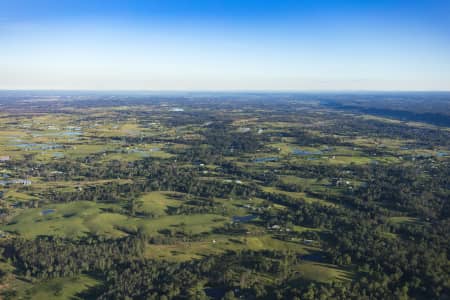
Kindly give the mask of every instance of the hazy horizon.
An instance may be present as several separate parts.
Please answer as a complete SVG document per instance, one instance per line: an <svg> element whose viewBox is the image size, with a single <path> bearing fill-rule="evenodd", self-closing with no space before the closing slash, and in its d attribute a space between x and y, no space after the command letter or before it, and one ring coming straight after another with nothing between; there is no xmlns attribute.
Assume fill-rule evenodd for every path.
<svg viewBox="0 0 450 300"><path fill-rule="evenodd" d="M266 94L264 93L287 94L292 93L319 94L323 93L326 94L355 93L355 94L362 93L390 94L403 93L443 93L445 94L450 93L450 89L446 90L431 90L419 89L401 90L391 89L393 90L381 89L377 90L373 89L362 89L358 90L344 89L329 90L295 89L251 89L230 89L226 90L214 89L82 89L84 88L76 89L53 89L43 88L31 89L27 88L11 89L6 89L0 88L0 92L97 92L138 93L245 93L257 93Z"/></svg>
<svg viewBox="0 0 450 300"><path fill-rule="evenodd" d="M292 92L357 92L450 91L450 5L447 1L403 0L363 2L354 0L324 1L207 1L203 0L183 1L80 1L62 0L32 1L0 1L0 89L7 90L169 91Z"/></svg>

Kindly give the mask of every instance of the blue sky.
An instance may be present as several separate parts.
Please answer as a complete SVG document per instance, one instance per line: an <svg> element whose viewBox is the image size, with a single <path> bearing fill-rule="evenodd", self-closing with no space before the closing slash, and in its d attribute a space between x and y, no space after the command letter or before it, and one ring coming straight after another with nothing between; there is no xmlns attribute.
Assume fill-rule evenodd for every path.
<svg viewBox="0 0 450 300"><path fill-rule="evenodd" d="M440 0L351 0L298 0L294 1L272 0L249 1L189 0L108 0L0 0L0 89L50 89L197 90L450 90L450 1Z"/></svg>

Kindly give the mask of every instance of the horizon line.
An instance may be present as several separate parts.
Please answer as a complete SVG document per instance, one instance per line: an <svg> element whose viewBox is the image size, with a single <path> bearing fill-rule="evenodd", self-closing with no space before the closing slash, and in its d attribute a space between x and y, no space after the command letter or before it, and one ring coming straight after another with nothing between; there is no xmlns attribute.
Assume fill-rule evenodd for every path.
<svg viewBox="0 0 450 300"><path fill-rule="evenodd" d="M0 88L0 92L121 92L137 92L160 93L237 93L311 93L387 93L450 93L450 89L446 90L429 90L425 89L421 90L389 89L336 89L327 89L323 90L313 89L242 89L228 89L224 90L218 89L147 89L46 89L39 88L35 89L30 88L18 89L4 89Z"/></svg>

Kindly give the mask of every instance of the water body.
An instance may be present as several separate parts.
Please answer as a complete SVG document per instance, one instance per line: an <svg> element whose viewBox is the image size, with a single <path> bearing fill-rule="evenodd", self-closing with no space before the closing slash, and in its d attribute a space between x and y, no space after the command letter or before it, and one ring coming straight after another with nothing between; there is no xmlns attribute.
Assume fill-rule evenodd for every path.
<svg viewBox="0 0 450 300"><path fill-rule="evenodd" d="M54 154L53 152L53 157L56 158L64 158L64 153L60 152L55 152Z"/></svg>
<svg viewBox="0 0 450 300"><path fill-rule="evenodd" d="M258 158L253 161L254 162L258 163L265 162L269 162L276 161L279 159L276 157L267 157L263 158Z"/></svg>
<svg viewBox="0 0 450 300"><path fill-rule="evenodd" d="M150 156L149 152L157 152L162 150L159 148L150 148L149 150L145 150L135 149L129 151L129 153L137 153L141 155L143 157L148 157Z"/></svg>
<svg viewBox="0 0 450 300"><path fill-rule="evenodd" d="M314 253L309 253L311 254L301 256L302 261L303 260L317 262L325 262L325 258L323 253L321 252L312 252Z"/></svg>
<svg viewBox="0 0 450 300"><path fill-rule="evenodd" d="M42 210L41 213L41 214L45 216L46 215L53 213L57 210L53 209L44 209L46 210Z"/></svg>
<svg viewBox="0 0 450 300"><path fill-rule="evenodd" d="M321 151L310 151L299 149L294 149L292 152L293 154L298 155L304 156L313 155L320 155L324 153Z"/></svg>
<svg viewBox="0 0 450 300"><path fill-rule="evenodd" d="M73 131L66 131L68 132L63 132L59 133L60 135L67 136L79 136L83 133L79 132Z"/></svg>
<svg viewBox="0 0 450 300"><path fill-rule="evenodd" d="M30 185L32 183L31 180L25 179L14 179L12 180L0 180L0 185L5 186L3 185L16 184Z"/></svg>
<svg viewBox="0 0 450 300"><path fill-rule="evenodd" d="M238 222L245 223L249 222L255 219L258 216L252 215L248 215L246 216L234 216L232 217L232 221L238 223Z"/></svg>
<svg viewBox="0 0 450 300"><path fill-rule="evenodd" d="M17 147L32 150L49 150L62 148L64 146L57 144L45 144L27 143L19 143L14 145L17 146Z"/></svg>
<svg viewBox="0 0 450 300"><path fill-rule="evenodd" d="M308 157L307 159L308 161L319 160L317 158L313 157Z"/></svg>
<svg viewBox="0 0 450 300"><path fill-rule="evenodd" d="M206 287L204 290L205 294L209 297L213 299L222 299L225 294L228 291L224 288L220 287Z"/></svg>
<svg viewBox="0 0 450 300"><path fill-rule="evenodd" d="M45 133L36 133L31 135L34 137L42 137L49 136L47 137L65 136L70 137L79 136L83 133L79 132L71 131L65 131L61 132L55 131L57 132Z"/></svg>

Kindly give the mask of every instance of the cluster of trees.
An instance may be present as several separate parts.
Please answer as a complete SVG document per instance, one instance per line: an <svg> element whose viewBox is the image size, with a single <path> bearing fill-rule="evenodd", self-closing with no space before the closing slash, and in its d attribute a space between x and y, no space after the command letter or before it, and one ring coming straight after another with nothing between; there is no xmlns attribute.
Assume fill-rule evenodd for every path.
<svg viewBox="0 0 450 300"><path fill-rule="evenodd" d="M353 208L310 205L297 201L283 195L278 195L270 200L279 203L290 208L283 211L264 211L260 216L269 226L273 224L294 224L309 227L327 229L326 239L320 240L327 250L328 262L343 266L354 264L360 273L359 277L353 280L352 286L353 292L363 296L384 299L397 298L406 299L410 297L440 299L450 293L450 284L448 277L450 264L448 258L450 247L448 243L450 236L450 224L446 218L442 218L442 206L426 206L426 210L421 210L425 215L429 215L430 210L435 211L432 215L440 217L423 223L413 223L393 224L390 220L390 210L377 209L376 204L366 206L366 210ZM409 212L416 212L422 200L413 197L419 204L410 208ZM391 198L393 202L403 199Z"/></svg>
<svg viewBox="0 0 450 300"><path fill-rule="evenodd" d="M339 265L358 264L359 275L351 282L322 284L303 281L295 276L295 267L302 259L295 254L288 251L231 251L218 256L212 256L199 260L182 263L171 263L143 258L144 245L149 239L140 233L123 239L103 240L98 237L91 237L77 241L47 237L29 241L14 239L3 243L3 255L11 261L25 277L52 278L71 276L83 273L102 279L103 284L83 292L81 296L102 299L115 299L136 298L155 299L188 298L207 299L209 293L219 294L223 299L236 299L241 296L247 299L314 299L323 298L346 299L378 298L389 299L407 299L409 295L419 298L439 299L449 293L448 280L448 261L446 255L448 228L441 225L420 234L407 228L402 229L410 234L422 238L418 242L386 238L375 222L362 217L352 216L352 218L335 217L333 241L327 251L330 260ZM264 281L260 274L276 275L277 280L270 284Z"/></svg>
<svg viewBox="0 0 450 300"><path fill-rule="evenodd" d="M324 126L320 129L323 133L332 135L337 134L351 136L369 136L373 138L388 138L410 140L415 140L416 145L425 146L429 147L434 145L449 146L450 133L445 130L437 128L417 127L409 126L405 124L400 124L375 120L363 120L359 118L350 119L342 118L338 118L333 126Z"/></svg>
<svg viewBox="0 0 450 300"><path fill-rule="evenodd" d="M131 236L126 238L111 240L106 240L100 237L91 237L80 240L70 240L54 237L44 237L31 240L26 240L19 238L10 240L3 244L3 256L8 259L20 269L27 277L31 276L44 279L70 276L97 271L104 272L110 269L116 264L136 258L142 257L145 247L146 240L141 236Z"/></svg>
<svg viewBox="0 0 450 300"><path fill-rule="evenodd" d="M334 287L326 285L311 285L307 288L299 288L294 282L290 283L289 276L294 273L294 267L300 260L294 253L275 251L231 251L219 256L212 256L199 260L182 263L171 263L146 259L142 255L147 237L139 234L125 239L102 240L98 237L92 237L82 240L69 240L46 237L30 241L17 239L2 243L4 256L13 262L21 273L28 278L54 278L72 276L83 273L100 278L104 284L88 289L78 296L85 298L108 299L176 299L207 299L213 295L226 299L236 299L240 297L247 299L284 299L294 295L303 299L314 299L307 296L323 293L330 295L340 291L341 295L346 295L344 287ZM265 282L261 276L256 274L277 274L278 280L272 284Z"/></svg>

